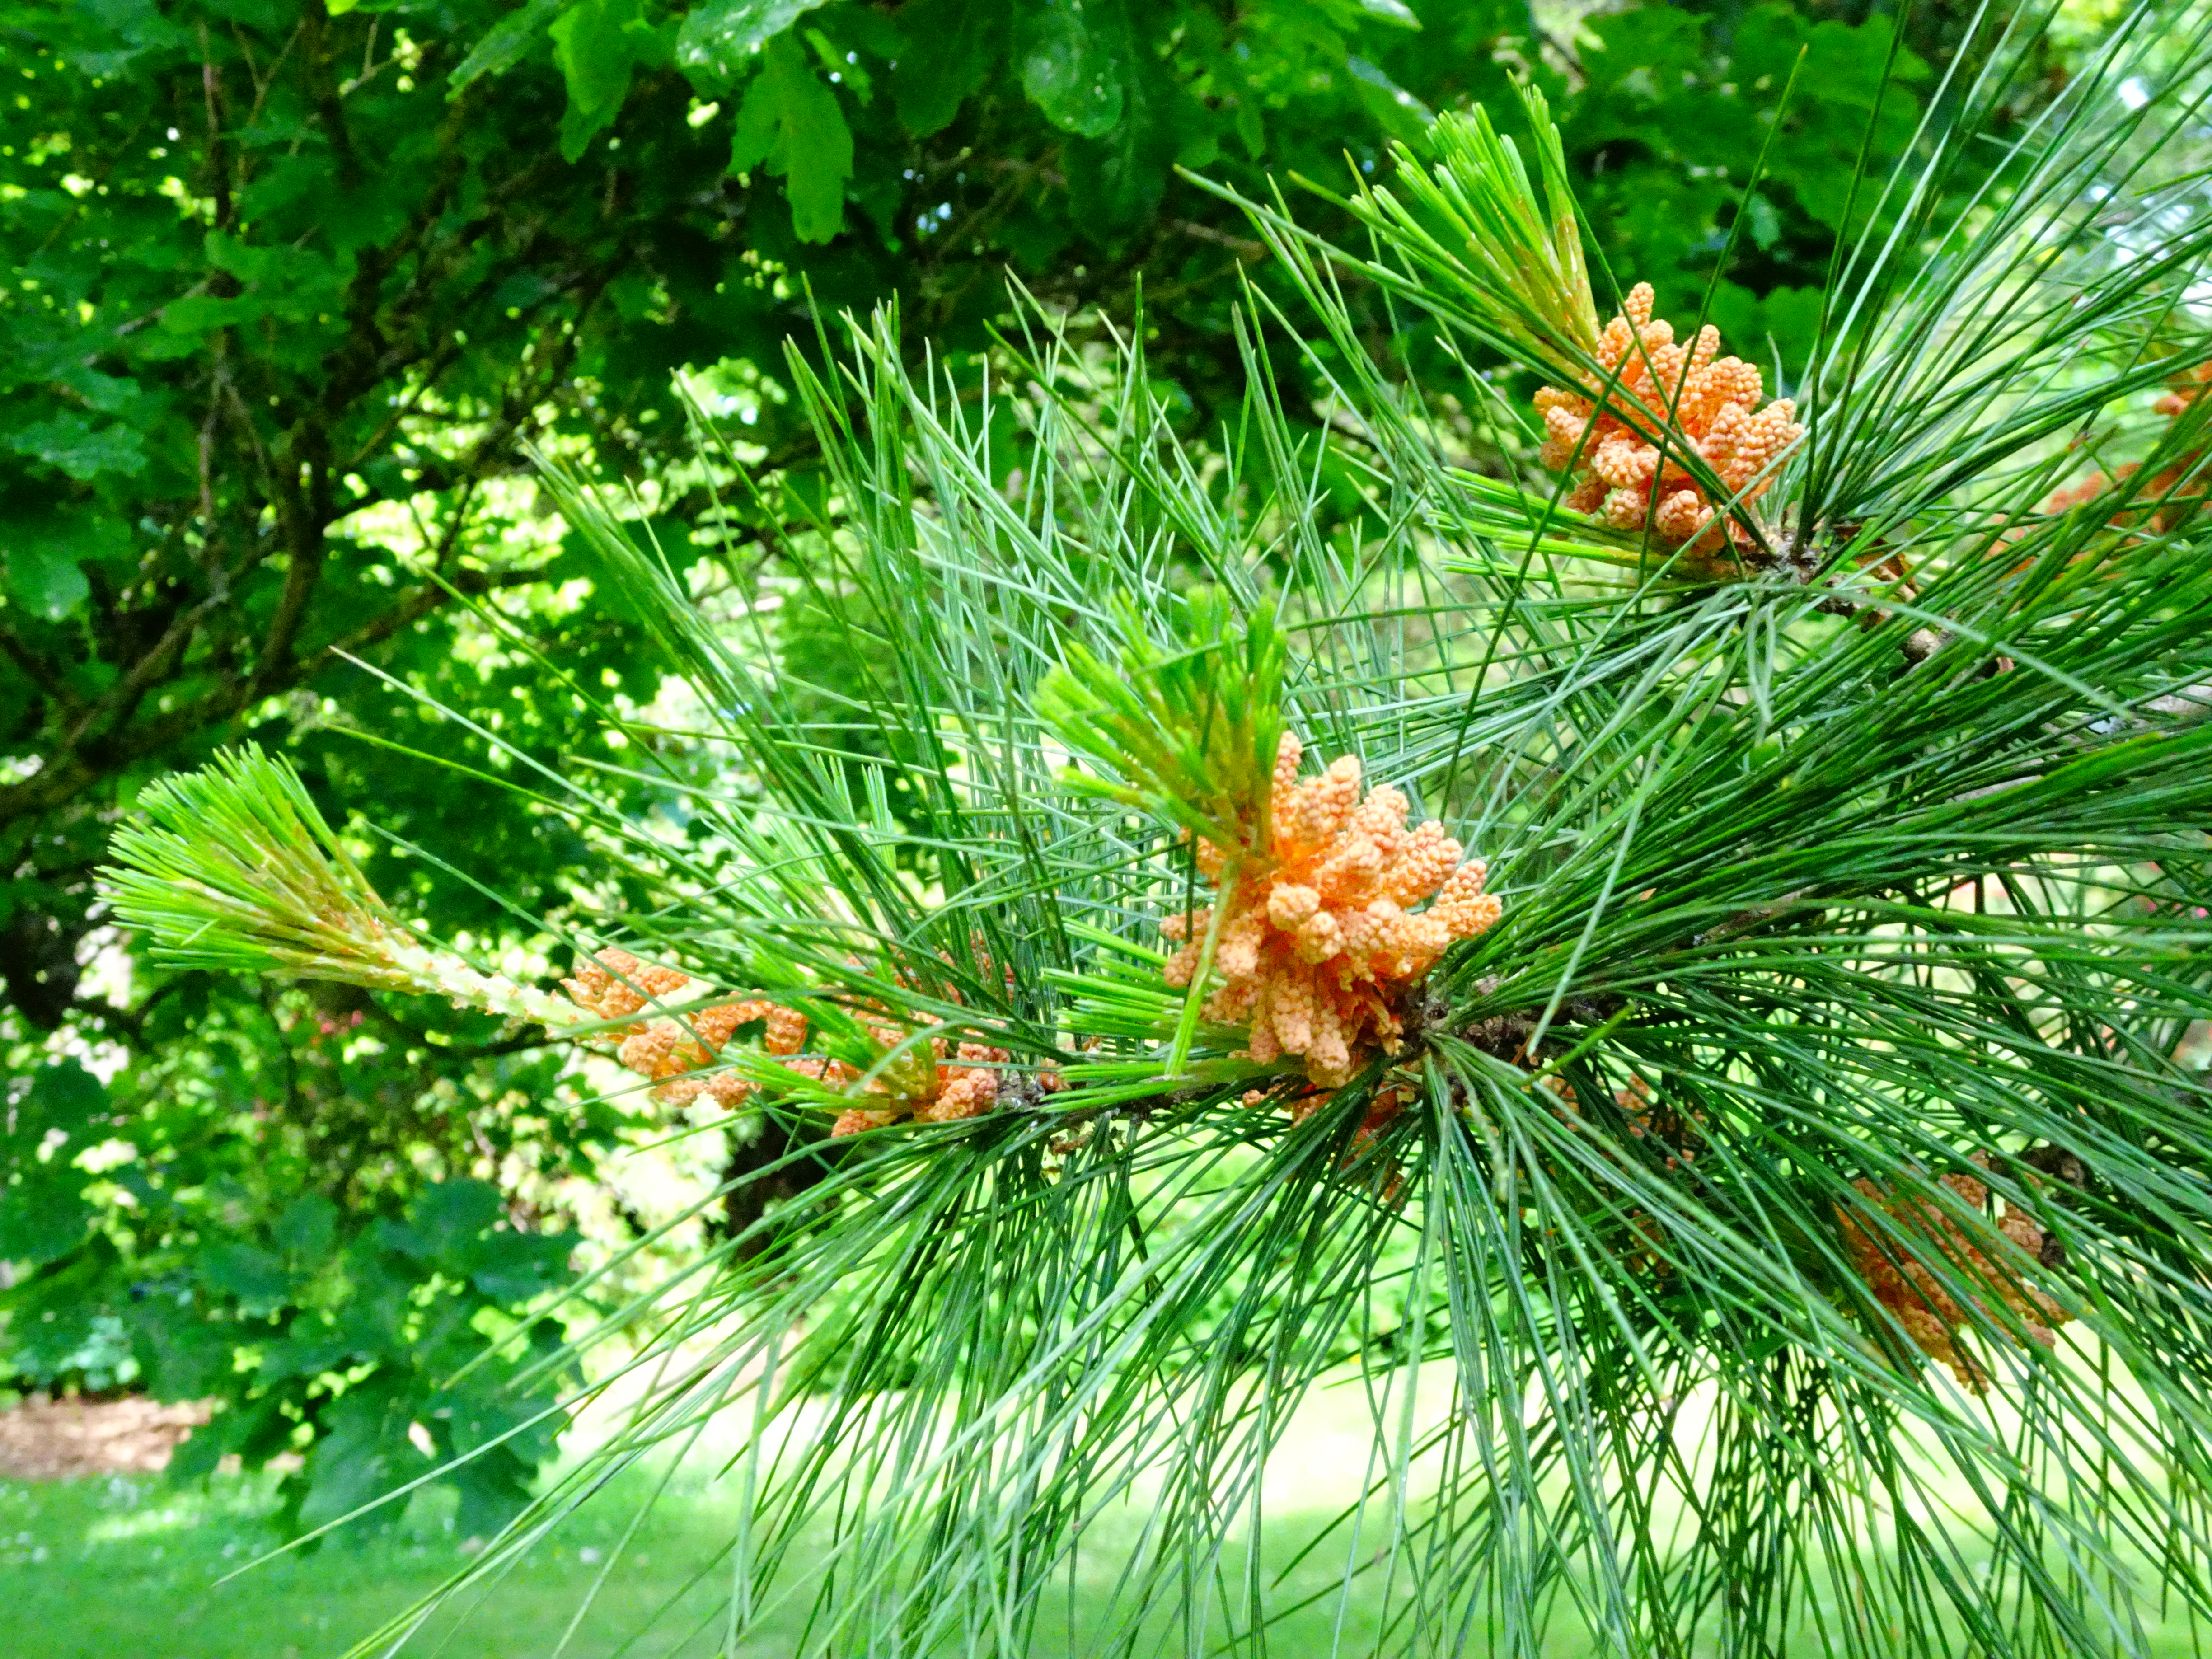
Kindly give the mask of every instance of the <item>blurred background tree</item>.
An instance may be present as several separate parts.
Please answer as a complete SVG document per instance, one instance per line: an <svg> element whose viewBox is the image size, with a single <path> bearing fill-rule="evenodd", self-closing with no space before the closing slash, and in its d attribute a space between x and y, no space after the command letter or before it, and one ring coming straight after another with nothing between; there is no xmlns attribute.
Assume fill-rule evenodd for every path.
<svg viewBox="0 0 2212 1659"><path fill-rule="evenodd" d="M653 704L662 675L635 617L600 594L528 467L533 445L592 475L620 477L703 596L757 555L761 531L822 497L781 351L816 349L811 314L899 298L907 341L980 378L1012 276L1069 314L1142 318L1149 365L1203 445L1239 400L1246 374L1231 313L1247 282L1279 290L1243 216L1177 173L1186 167L1247 191L1387 167L1387 145L1528 74L1552 88L1602 253L1689 311L1747 212L1712 310L1732 341L1802 359L1862 142L1882 155L1911 143L1919 110L1880 82L1892 51L1925 88L1960 32L1950 10L1919 9L1902 44L1881 9L1774 3L1533 13L1516 0L908 0L908 3L626 0L90 0L0 7L0 56L15 101L0 161L0 246L17 280L1 295L0 957L5 1327L0 1370L21 1386L131 1386L230 1402L198 1456L307 1451L291 1513L329 1518L340 1470L374 1445L380 1475L469 1442L450 1425L495 1414L438 1392L472 1337L525 1310L566 1259L573 1188L643 1130L641 1115L564 1085L569 1060L432 1002L311 986L290 991L148 966L109 925L90 878L113 822L146 780L244 737L286 750L328 803L374 800L392 842L365 850L375 883L446 934L534 973L555 965L534 916L617 915L627 896L577 830L498 787L515 767L606 750L589 703ZM681 461L686 391L732 431L754 487L708 508L728 479ZM1273 363L1316 465L1346 442L1308 364ZM1368 349L1420 367L1434 343L1370 295L1351 295ZM525 1441L471 1498L489 1515L519 1491L543 1444ZM472 732L368 685L378 675L471 714ZM681 800L634 783L639 822L684 834ZM1463 427L1477 465L1508 469L1518 439L1478 427ZM807 606L793 601L777 625L790 652L808 650ZM545 659L512 645L502 617L556 644ZM1772 128L1769 174L1745 198L1746 167ZM430 755L476 768L483 786L464 788Z"/></svg>

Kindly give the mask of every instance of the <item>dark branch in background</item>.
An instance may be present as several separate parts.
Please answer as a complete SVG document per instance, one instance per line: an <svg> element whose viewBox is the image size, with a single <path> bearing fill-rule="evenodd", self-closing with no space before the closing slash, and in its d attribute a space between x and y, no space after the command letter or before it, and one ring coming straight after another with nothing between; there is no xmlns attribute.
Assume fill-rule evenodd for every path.
<svg viewBox="0 0 2212 1659"><path fill-rule="evenodd" d="M297 684L344 657L385 641L450 602L447 588L428 583L368 623L289 664L285 672L265 679L239 680L201 700L139 725L127 736L100 743L96 755L81 758L70 749L33 777L0 791L0 827L9 820L65 805L128 763L156 756L192 735L237 715L262 697ZM452 588L468 597L533 585L545 580L544 569L535 568L499 574L464 570L449 578Z"/></svg>

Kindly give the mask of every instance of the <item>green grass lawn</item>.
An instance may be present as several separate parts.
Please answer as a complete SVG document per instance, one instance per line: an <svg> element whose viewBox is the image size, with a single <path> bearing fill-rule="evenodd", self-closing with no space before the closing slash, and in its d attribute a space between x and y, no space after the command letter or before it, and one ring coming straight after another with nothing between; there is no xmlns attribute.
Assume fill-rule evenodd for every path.
<svg viewBox="0 0 2212 1659"><path fill-rule="evenodd" d="M9 1659L330 1659L428 1591L464 1563L439 1498L419 1499L398 1524L368 1542L330 1541L313 1555L289 1555L252 1565L276 1540L266 1521L271 1483L264 1480L218 1480L208 1492L173 1489L160 1478L137 1475L40 1486L0 1484L0 1654ZM663 1659L713 1659L725 1651L719 1640L727 1577L718 1560L731 1528L725 1506L696 1490L668 1501L645 1524L581 1622L562 1659L611 1659L617 1653ZM617 1496L596 1515L587 1513L496 1586L471 1594L406 1650L445 1659L544 1659L554 1653L634 1510ZM1286 1624L1279 1651L1291 1656L1328 1652L1334 1615L1315 1608ZM796 1617L755 1632L736 1650L744 1659L793 1659L799 1652ZM1319 1563L1302 1577L1325 1583L1334 1570ZM1065 1639L1046 1638L1037 1653L1066 1653ZM1372 1642L1372 1626L1354 1616L1348 1630Z"/></svg>
<svg viewBox="0 0 2212 1659"><path fill-rule="evenodd" d="M367 1542L331 1541L317 1553L253 1563L271 1547L269 1480L218 1480L208 1491L178 1491L158 1478L137 1475L43 1486L0 1484L0 1655L8 1659L332 1659L464 1565L442 1497L419 1498L398 1523ZM560 1644L635 1510L620 1495L586 1513L495 1586L471 1593L405 1650L444 1659L718 1659L726 1576L718 1561L732 1519L724 1502L696 1485L678 1488L639 1531L564 1649ZM1273 1659L1363 1656L1374 1651L1375 1609L1355 1601L1336 1646L1334 1606L1320 1604L1281 1621L1269 1643ZM823 1659L817 1644L801 1650L796 1618L755 1630L735 1650L740 1659ZM1086 1595L1103 1596L1115 1565L1111 1547L1099 1548L1095 1583L1079 1576L1074 1592L1079 1629ZM2179 1620L2153 1634L2148 1652L2163 1659L2197 1652ZM1341 1556L1324 1550L1292 1576L1293 1583L1319 1590L1333 1580ZM1563 1629L1547 1644L1548 1659L1580 1659L1595 1650L1587 1636ZM1088 1646L1053 1632L1048 1614L1036 1659L1061 1659Z"/></svg>
<svg viewBox="0 0 2212 1659"><path fill-rule="evenodd" d="M367 1543L331 1542L313 1555L281 1557L219 1583L270 1548L267 1481L219 1480L208 1493L174 1491L157 1478L140 1476L43 1486L0 1485L0 1650L16 1659L318 1659L340 1651L439 1583L463 1561L436 1502L418 1503L398 1525ZM707 1528L688 1536L672 1522L649 1525L568 1650L582 1659L609 1656L666 1604L673 1607L635 1652L703 1657L718 1650L706 1636L683 1639L717 1602L713 1589L690 1586L717 1547ZM592 1557L606 1547L619 1517L610 1512L603 1532L586 1521L486 1595L448 1640L422 1639L420 1650L459 1659L538 1659L552 1652L596 1573ZM744 1652L787 1655L791 1649L765 1640Z"/></svg>

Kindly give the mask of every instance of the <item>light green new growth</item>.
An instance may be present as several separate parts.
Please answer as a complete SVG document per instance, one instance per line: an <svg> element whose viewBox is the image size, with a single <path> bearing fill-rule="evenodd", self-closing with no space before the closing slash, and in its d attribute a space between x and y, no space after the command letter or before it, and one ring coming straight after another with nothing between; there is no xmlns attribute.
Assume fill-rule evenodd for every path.
<svg viewBox="0 0 2212 1659"><path fill-rule="evenodd" d="M252 745L219 752L208 767L151 784L138 798L143 817L118 830L105 878L118 919L152 935L155 957L180 966L231 972L286 971L304 977L450 998L458 1004L556 1029L590 1022L592 1015L565 1000L475 969L451 952L425 946L394 916L321 817L290 764Z"/></svg>
<svg viewBox="0 0 2212 1659"><path fill-rule="evenodd" d="M1131 781L1119 786L1071 770L1065 780L1080 793L1104 795L1148 811L1221 849L1223 886L1233 885L1243 860L1269 842L1273 773L1283 726L1279 690L1288 645L1269 604L1258 607L1238 638L1233 605L1218 589L1203 589L1188 600L1180 638L1168 649L1146 636L1141 616L1125 605L1122 617L1130 638L1117 662L1108 662L1078 644L1038 689L1037 713L1073 749L1106 763ZM1206 994L1225 908L1217 905L1205 936L1168 1056L1166 1075L1183 1075Z"/></svg>
<svg viewBox="0 0 2212 1659"><path fill-rule="evenodd" d="M1397 173L1411 204L1379 188L1368 188L1351 204L1365 222L1417 257L1431 275L1450 277L1504 334L1547 356L1568 345L1591 353L1600 333L1576 207L1566 176L1561 139L1540 92L1525 84L1518 88L1522 106L1533 131L1544 189L1540 204L1516 145L1497 132L1482 106L1440 117L1431 134L1440 162L1425 169L1404 146L1396 146ZM1441 218L1462 244L1456 250L1437 238L1428 221Z"/></svg>
<svg viewBox="0 0 2212 1659"><path fill-rule="evenodd" d="M1129 781L1119 786L1071 771L1068 781L1080 790L1125 800L1210 841L1228 854L1267 842L1272 772L1283 726L1279 690L1287 645L1271 605L1259 606L1239 635L1232 605L1219 590L1202 590L1189 599L1181 639L1165 647L1144 635L1141 618L1124 611L1131 639L1114 662L1078 645L1068 647L1064 665L1048 677L1038 695L1038 712L1071 748L1107 765Z"/></svg>

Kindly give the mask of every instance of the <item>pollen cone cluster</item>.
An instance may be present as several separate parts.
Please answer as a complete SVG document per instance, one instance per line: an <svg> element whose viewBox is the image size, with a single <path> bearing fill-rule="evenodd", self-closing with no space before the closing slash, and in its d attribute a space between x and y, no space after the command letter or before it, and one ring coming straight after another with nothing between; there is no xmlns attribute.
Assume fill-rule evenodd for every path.
<svg viewBox="0 0 2212 1659"><path fill-rule="evenodd" d="M2204 475L2205 452L2201 448L2186 453L2154 476L2137 493L2136 500L2116 511L2112 520L2115 527L2134 530L2145 527L2160 535L2183 528L2203 505L2209 484ZM2129 463L2111 475L2099 471L2075 483L2056 490L2040 504L2039 514L2051 516L2092 501L2118 483L2131 479L2140 468ZM2182 416L2212 386L2212 362L2186 370L2168 383L2168 390L2154 403L2154 411L2173 420ZM2008 542L2027 532L2023 526L2007 534Z"/></svg>
<svg viewBox="0 0 2212 1659"><path fill-rule="evenodd" d="M679 1018L662 1017L632 1024L611 1034L620 1041L616 1057L623 1066L656 1083L654 1097L670 1103L685 1103L704 1094L723 1106L736 1107L753 1093L757 1085L729 1071L695 1075L714 1060L740 1027L757 1021L763 1023L763 1048L772 1055L795 1055L805 1044L808 1021L799 1012L763 1000L744 1000L699 1010ZM625 951L610 950L580 966L575 976L562 981L574 1002L604 1020L623 1019L642 1010L649 1000L677 1000L693 980L678 970L647 963Z"/></svg>
<svg viewBox="0 0 2212 1659"><path fill-rule="evenodd" d="M1687 349L1675 342L1671 324L1651 317L1655 290L1640 283L1626 296L1626 311L1608 323L1594 355L1607 374L1587 380L1578 390L1540 387L1534 400L1545 429L1540 459L1555 471L1572 471L1574 487L1565 503L1626 532L1650 527L1658 539L1706 553L1720 552L1729 538L1748 539L1733 520L1715 522L1721 502L1712 501L1681 465L1686 453L1695 453L1742 505L1756 501L1770 486L1771 464L1802 434L1791 399L1778 399L1760 408L1764 385L1759 369L1734 356L1719 357L1719 331L1705 325ZM1667 455L1649 436L1664 431Z"/></svg>
<svg viewBox="0 0 2212 1659"><path fill-rule="evenodd" d="M1978 1394L1987 1390L1989 1376L1956 1343L1970 1314L1928 1265L1935 1262L1954 1285L1972 1286L2010 1310L2030 1339L2046 1347L2053 1342L2053 1328L2070 1316L2050 1297L2027 1282L2026 1275L2042 1258L2045 1241L2042 1231L2024 1211L2009 1206L2002 1218L1967 1230L1930 1199L1899 1196L1864 1178L1853 1185L1870 1203L1894 1219L1905 1241L1885 1232L1876 1237L1843 1206L1837 1208L1842 1238L1854 1270L1919 1348L1949 1366L1962 1385ZM1969 1175L1954 1173L1942 1181L1966 1206L1979 1211L1988 1197L1986 1185ZM1986 1316L1993 1312L1987 1302L1974 1298L1972 1306Z"/></svg>
<svg viewBox="0 0 2212 1659"><path fill-rule="evenodd" d="M1212 1021L1250 1024L1250 1057L1266 1063L1288 1054L1304 1060L1309 1079L1323 1087L1340 1087L1370 1052L1396 1053L1404 1027L1395 1005L1451 942L1485 932L1500 915L1500 901L1483 892L1486 867L1480 860L1462 863L1462 848L1434 820L1407 829L1408 799L1395 788L1378 787L1361 797L1361 763L1341 757L1318 778L1298 780L1301 744L1287 732L1280 741L1272 789L1270 844L1242 859L1218 903L1224 908L1213 963L1225 981L1202 1010ZM1164 970L1170 986L1188 985L1214 913L1209 907L1165 921L1162 931L1184 945ZM1197 850L1200 871L1218 881L1229 871L1226 851L1200 840Z"/></svg>
<svg viewBox="0 0 2212 1659"><path fill-rule="evenodd" d="M990 1109L997 1099L1000 1071L1012 1057L1006 1050L968 1041L951 1045L943 1039L932 1039L926 1054L918 1048L902 1055L867 1084L865 1093L881 1097L880 1103L849 1108L840 1115L830 1130L834 1138L888 1126L908 1116L918 1121L945 1122L976 1116ZM895 1027L870 1024L878 1042L887 1051L904 1037ZM830 1061L836 1074L830 1080L849 1081L859 1074L839 1062Z"/></svg>
<svg viewBox="0 0 2212 1659"><path fill-rule="evenodd" d="M927 1046L915 1045L884 1067L864 1085L863 1093L875 1098L869 1105L848 1108L835 1122L831 1136L840 1137L887 1126L907 1117L923 1122L946 1122L980 1115L998 1103L1011 1056L1008 1050L981 1042L932 1038ZM911 1033L884 1017L864 1017L864 1023L879 1052L890 1055ZM1012 968L996 969L979 934L969 940L975 966L987 981L995 973L1010 992L1016 982ZM1034 1073L1036 1087L1050 1093L1065 1085L1055 1068L1046 1064ZM827 1062L830 1081L850 1083L862 1074L835 1060Z"/></svg>
<svg viewBox="0 0 2212 1659"><path fill-rule="evenodd" d="M717 1005L678 1018L661 1017L616 1030L619 1063L656 1084L654 1097L668 1103L683 1104L703 1095L726 1107L738 1106L759 1085L728 1071L698 1075L714 1061L738 1029L756 1021L763 1023L763 1049L794 1074L835 1086L853 1085L866 1073L836 1058L801 1055L809 1031L805 1015L777 1004L757 998ZM989 1109L997 1098L999 1072L1010 1058L1006 1051L985 1045L933 1039L926 1048L904 1052L868 1079L861 1092L877 1103L846 1109L835 1121L832 1136L848 1135L911 1116L918 1121L945 1121L975 1115ZM679 970L646 963L624 951L607 951L585 964L564 984L574 1002L604 1020L623 1019L642 1010L649 1001L678 999L694 981ZM864 1021L880 1051L896 1050L907 1034L889 1021Z"/></svg>

